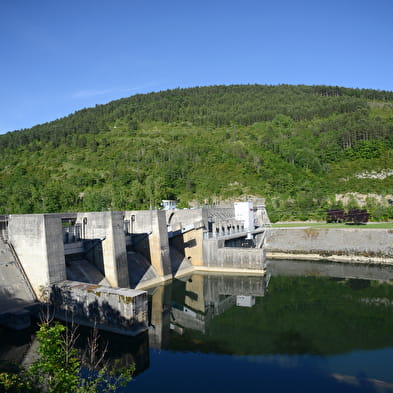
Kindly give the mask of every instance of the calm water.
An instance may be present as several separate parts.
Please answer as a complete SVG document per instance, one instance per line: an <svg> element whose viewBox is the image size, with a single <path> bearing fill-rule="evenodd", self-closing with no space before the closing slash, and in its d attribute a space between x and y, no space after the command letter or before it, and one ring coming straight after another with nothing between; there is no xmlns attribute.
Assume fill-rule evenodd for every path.
<svg viewBox="0 0 393 393"><path fill-rule="evenodd" d="M352 265L283 261L270 263L266 277L207 275L196 274L150 290L149 318L152 325L148 333L132 339L103 333L103 339L110 342L109 359L120 359L123 364L135 361L137 365L137 374L127 387L126 392L155 392L159 391L182 392L286 392L388 392L393 391L393 268L358 267Z"/></svg>

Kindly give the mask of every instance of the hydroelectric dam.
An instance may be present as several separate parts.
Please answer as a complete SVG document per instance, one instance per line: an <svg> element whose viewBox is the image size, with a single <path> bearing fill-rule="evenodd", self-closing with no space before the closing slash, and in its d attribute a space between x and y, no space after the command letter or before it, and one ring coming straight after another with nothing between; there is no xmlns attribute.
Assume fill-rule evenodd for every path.
<svg viewBox="0 0 393 393"><path fill-rule="evenodd" d="M265 271L266 240L270 223L264 204L254 204L250 202L238 202L231 207L134 211L9 215L0 216L0 324L15 328L24 328L30 324L30 319L45 303L56 318L127 335L135 335L148 329L148 298L146 289L172 279L197 271L253 275L263 275Z"/></svg>

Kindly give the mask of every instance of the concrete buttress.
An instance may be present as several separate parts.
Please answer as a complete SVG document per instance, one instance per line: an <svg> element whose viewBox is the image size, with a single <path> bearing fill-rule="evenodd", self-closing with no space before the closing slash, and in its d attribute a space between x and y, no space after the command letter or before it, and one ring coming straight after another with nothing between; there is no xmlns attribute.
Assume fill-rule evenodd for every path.
<svg viewBox="0 0 393 393"><path fill-rule="evenodd" d="M116 287L129 288L129 281L125 235L124 230L124 217L123 212L109 212L78 213L77 221L82 225L82 237L85 239L102 239L102 248L104 268L104 275L112 287Z"/></svg>
<svg viewBox="0 0 393 393"><path fill-rule="evenodd" d="M150 210L146 211L125 211L125 219L130 221L130 232L133 234L148 234L149 250L149 258L152 265L159 276L165 278L171 278L172 275L167 225L166 218L166 212L162 210Z"/></svg>
<svg viewBox="0 0 393 393"><path fill-rule="evenodd" d="M171 267L170 257L168 236L165 211L154 210L156 211L152 211L152 226L153 230L149 238L149 243L151 259L152 264L160 276L164 277L172 274Z"/></svg>

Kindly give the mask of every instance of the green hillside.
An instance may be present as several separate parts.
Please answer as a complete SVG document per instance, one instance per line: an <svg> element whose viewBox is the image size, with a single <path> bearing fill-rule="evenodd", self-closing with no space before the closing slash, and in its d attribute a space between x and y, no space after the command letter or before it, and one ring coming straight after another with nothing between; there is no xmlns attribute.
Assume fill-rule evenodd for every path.
<svg viewBox="0 0 393 393"><path fill-rule="evenodd" d="M273 219L304 219L321 217L326 206L338 206L334 195L355 192L369 196L366 201L374 219L393 219L393 210L386 201L393 190L393 134L393 92L324 86L292 86L235 85L179 89L134 96L79 111L67 117L28 129L0 135L0 213L16 213L140 209L159 206L161 199L178 199L183 207L191 201L226 199L249 195L266 197ZM348 207L355 207L358 202L355 198L346 199Z"/></svg>

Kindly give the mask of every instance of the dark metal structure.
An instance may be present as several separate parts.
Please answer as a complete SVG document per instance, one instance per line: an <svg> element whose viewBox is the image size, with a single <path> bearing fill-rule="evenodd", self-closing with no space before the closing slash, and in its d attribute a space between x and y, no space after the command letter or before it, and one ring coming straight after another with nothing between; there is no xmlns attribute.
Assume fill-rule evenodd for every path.
<svg viewBox="0 0 393 393"><path fill-rule="evenodd" d="M340 209L331 209L327 211L327 217L326 219L327 223L339 223L354 224L358 224L367 223L369 218L369 214L366 210L358 209L351 209L346 213Z"/></svg>

